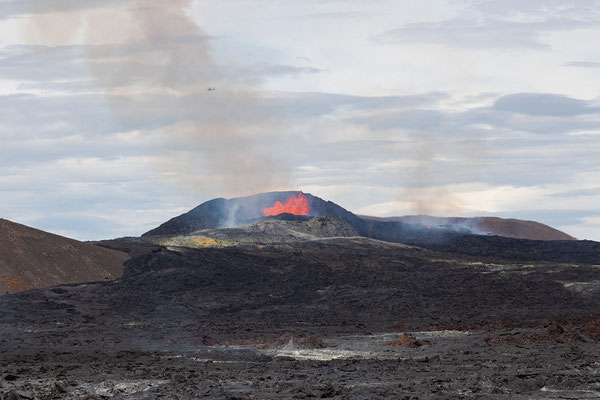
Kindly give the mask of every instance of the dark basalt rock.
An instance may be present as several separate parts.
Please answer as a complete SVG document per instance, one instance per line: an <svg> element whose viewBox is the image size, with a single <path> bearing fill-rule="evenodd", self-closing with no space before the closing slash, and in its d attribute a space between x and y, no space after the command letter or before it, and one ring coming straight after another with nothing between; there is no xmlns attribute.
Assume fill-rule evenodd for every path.
<svg viewBox="0 0 600 400"><path fill-rule="evenodd" d="M292 242L282 246L195 249L151 246L127 241L122 244L134 257L126 263L124 276L116 281L66 285L0 297L0 356L5 373L19 378L0 382L0 397L20 393L37 398L200 398L270 398L343 397L360 399L385 398L454 398L473 393L482 398L543 398L547 390L561 390L561 398L583 398L597 389L597 351L600 338L600 298L597 294L600 270L597 266L515 261L527 257L532 248L490 238L489 248L502 250L512 261L489 254L474 257L476 242L451 241L418 247L394 244L354 236ZM338 355L349 349L349 359L296 359L293 354ZM456 333L438 330L488 326L495 331ZM384 340L380 333L390 332L400 320L406 330L399 341L397 333ZM573 283L587 285L592 292L573 290ZM419 332L423 326L438 326L437 332ZM551 321L565 332L548 332ZM544 249L550 254L556 243ZM392 346L381 346L392 339Z"/></svg>

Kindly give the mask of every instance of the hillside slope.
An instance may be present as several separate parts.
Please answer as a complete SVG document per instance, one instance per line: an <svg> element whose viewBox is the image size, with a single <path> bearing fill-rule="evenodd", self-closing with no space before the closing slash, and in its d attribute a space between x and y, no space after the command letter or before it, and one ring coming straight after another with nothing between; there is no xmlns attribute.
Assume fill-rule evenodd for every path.
<svg viewBox="0 0 600 400"><path fill-rule="evenodd" d="M576 240L573 237L559 230L538 222L518 219L507 219L496 217L476 217L472 218L458 217L436 217L425 215L411 215L407 216L382 218L367 216L360 216L366 219L389 222L400 222L413 225L423 225L432 228L440 228L464 233L483 234L489 234L506 237L519 239L542 240Z"/></svg>
<svg viewBox="0 0 600 400"><path fill-rule="evenodd" d="M123 272L123 262L129 258L127 254L117 251L81 242L45 232L0 218L0 295L68 283L75 283L119 278Z"/></svg>
<svg viewBox="0 0 600 400"><path fill-rule="evenodd" d="M143 234L142 236L171 235L183 235L206 229L231 228L251 224L265 218L265 210L278 202L284 203L291 198L300 194L305 198L309 209L307 216L315 217L328 216L340 216L356 229L356 223L360 218L332 202L324 200L311 194L294 191L284 191L255 194L251 196L227 199L218 198L204 202L188 212L173 218L157 227Z"/></svg>

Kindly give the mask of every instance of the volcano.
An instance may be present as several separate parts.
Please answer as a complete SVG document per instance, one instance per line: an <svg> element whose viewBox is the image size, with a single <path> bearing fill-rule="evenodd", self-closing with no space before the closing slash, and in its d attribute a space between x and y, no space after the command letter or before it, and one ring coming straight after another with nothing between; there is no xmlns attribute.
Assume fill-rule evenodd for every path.
<svg viewBox="0 0 600 400"><path fill-rule="evenodd" d="M176 217L145 233L141 236L172 235L185 235L204 229L232 228L246 225L256 222L267 216L275 216L281 214L288 214L312 217L331 216L338 216L343 218L352 225L359 225L361 219L349 211L330 201L326 201L310 194L296 191L283 191L256 194L251 196L227 199L223 198L217 198L203 203L186 213Z"/></svg>
<svg viewBox="0 0 600 400"><path fill-rule="evenodd" d="M291 220L302 221L317 217L332 216L341 218L358 236L391 242L425 246L445 251L450 250L478 256L493 254L508 257L516 248L516 258L525 256L537 260L545 259L555 261L576 259L580 262L590 262L596 258L595 246L585 241L574 241L572 237L551 227L531 221L511 220L496 218L444 218L424 216L411 216L395 218L381 218L357 215L331 201L327 201L311 194L297 191L283 191L256 194L251 196L227 199L219 198L205 202L186 213L176 217L143 234L143 238L185 236L205 230L225 229L246 226L268 219ZM342 230L337 236L347 236L348 228L339 224ZM336 236L329 228L329 236Z"/></svg>

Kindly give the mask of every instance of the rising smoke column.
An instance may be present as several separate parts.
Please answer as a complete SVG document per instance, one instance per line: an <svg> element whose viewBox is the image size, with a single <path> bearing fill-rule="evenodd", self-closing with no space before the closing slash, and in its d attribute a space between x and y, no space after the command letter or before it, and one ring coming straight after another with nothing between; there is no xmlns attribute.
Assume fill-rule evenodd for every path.
<svg viewBox="0 0 600 400"><path fill-rule="evenodd" d="M413 165L404 181L405 186L400 190L400 199L409 204L411 213L418 215L443 215L452 216L463 207L460 200L452 193L440 186L444 184L448 177L441 175L439 170L435 171L436 158L444 155L444 150L439 141L432 132L420 131L411 133L409 140L413 161ZM443 172L449 175L453 173L452 168L447 168Z"/></svg>
<svg viewBox="0 0 600 400"><path fill-rule="evenodd" d="M88 65L95 85L101 89L111 110L121 123L125 131L137 131L140 143L148 148L161 177L184 188L201 193L208 191L232 196L289 186L289 167L276 158L281 119L266 107L257 88L245 84L240 66L219 64L212 53L210 38L187 13L192 0L135 0L116 2L108 1L103 9L101 1L96 8L82 9L80 0L53 0L52 5L60 12L48 16L49 3L32 2L33 19L28 34L43 44L63 45L75 42L83 43L82 57Z"/></svg>

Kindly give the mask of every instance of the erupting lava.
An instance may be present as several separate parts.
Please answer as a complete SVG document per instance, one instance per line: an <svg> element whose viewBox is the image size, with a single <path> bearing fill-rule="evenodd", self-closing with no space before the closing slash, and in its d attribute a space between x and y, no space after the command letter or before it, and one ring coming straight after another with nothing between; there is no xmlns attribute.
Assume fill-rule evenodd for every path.
<svg viewBox="0 0 600 400"><path fill-rule="evenodd" d="M280 201L276 201L274 205L264 210L264 216L271 216L278 215L284 213L299 215L309 215L310 209L307 198L303 196L303 192L299 192L298 195L290 198L283 205Z"/></svg>

